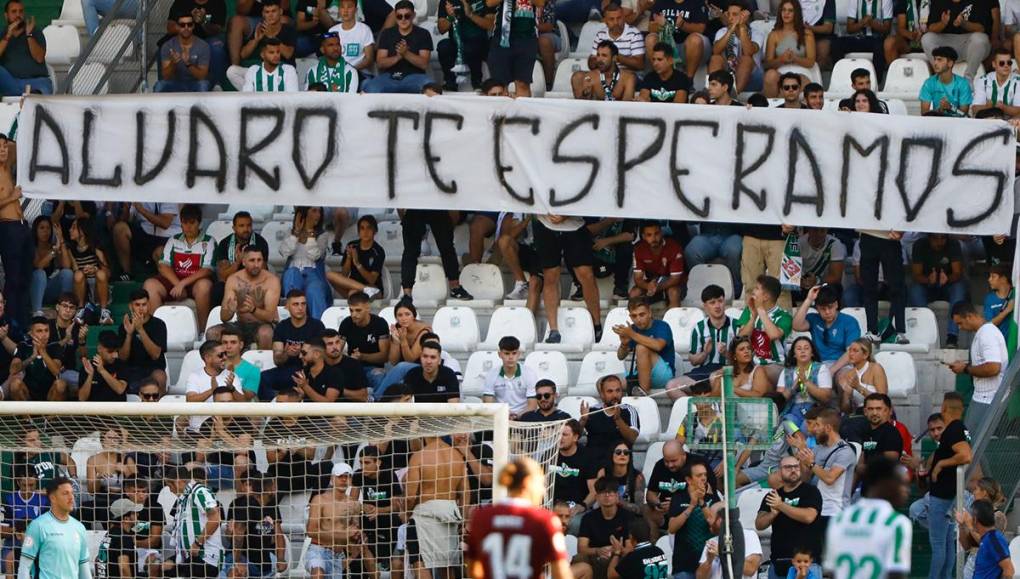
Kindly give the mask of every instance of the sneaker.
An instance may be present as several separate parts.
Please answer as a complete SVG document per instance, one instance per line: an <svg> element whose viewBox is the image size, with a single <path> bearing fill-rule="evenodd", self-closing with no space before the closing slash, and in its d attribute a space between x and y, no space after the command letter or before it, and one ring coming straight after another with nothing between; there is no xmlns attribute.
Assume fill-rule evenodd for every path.
<svg viewBox="0 0 1020 579"><path fill-rule="evenodd" d="M945 344L945 348L950 349L956 349L958 345L958 336L950 333L947 337Z"/></svg>
<svg viewBox="0 0 1020 579"><path fill-rule="evenodd" d="M896 333L894 343L898 345L905 345L911 343L907 337L904 333Z"/></svg>
<svg viewBox="0 0 1020 579"><path fill-rule="evenodd" d="M629 299L629 292L627 288L613 288L613 299L619 301L624 301Z"/></svg>
<svg viewBox="0 0 1020 579"><path fill-rule="evenodd" d="M75 315L75 321L79 324L84 324L85 317L86 313L86 308L83 307L78 310Z"/></svg>
<svg viewBox="0 0 1020 579"><path fill-rule="evenodd" d="M100 325L112 325L114 322L110 310L106 308L102 308L99 321Z"/></svg>
<svg viewBox="0 0 1020 579"><path fill-rule="evenodd" d="M336 255L340 256L345 254L345 247L342 241L338 239L333 241L331 245L331 249L332 255Z"/></svg>
<svg viewBox="0 0 1020 579"><path fill-rule="evenodd" d="M582 288L578 285L572 283L572 290L570 294L570 300L579 301L583 300L583 292Z"/></svg>
<svg viewBox="0 0 1020 579"><path fill-rule="evenodd" d="M452 299L463 300L474 300L473 296L468 292L461 286L458 286L450 289L449 297Z"/></svg>
<svg viewBox="0 0 1020 579"><path fill-rule="evenodd" d="M506 299L513 300L523 300L527 299L529 292L529 285L527 281L516 281L513 288L505 297Z"/></svg>
<svg viewBox="0 0 1020 579"><path fill-rule="evenodd" d="M544 343L551 344L556 344L560 343L562 338L560 332L557 330L551 330Z"/></svg>
<svg viewBox="0 0 1020 579"><path fill-rule="evenodd" d="M873 344L877 344L881 342L882 338L877 334L873 332L868 332L862 337L865 339L873 343Z"/></svg>
<svg viewBox="0 0 1020 579"><path fill-rule="evenodd" d="M44 311L42 310L35 310L37 311L33 312L33 317L43 317L44 315Z"/></svg>
<svg viewBox="0 0 1020 579"><path fill-rule="evenodd" d="M601 12L597 8L593 8L589 11L588 20L591 21L601 21L602 17Z"/></svg>
<svg viewBox="0 0 1020 579"><path fill-rule="evenodd" d="M370 299L374 299L377 296L381 294L381 290L377 288L373 287L367 287L362 290Z"/></svg>

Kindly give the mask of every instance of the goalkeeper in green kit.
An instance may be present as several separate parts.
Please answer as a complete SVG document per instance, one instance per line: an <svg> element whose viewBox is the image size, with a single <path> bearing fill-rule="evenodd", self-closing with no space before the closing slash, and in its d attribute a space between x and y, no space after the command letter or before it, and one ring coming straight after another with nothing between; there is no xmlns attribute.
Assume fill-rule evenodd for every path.
<svg viewBox="0 0 1020 579"><path fill-rule="evenodd" d="M92 574L85 527L71 515L74 505L74 487L71 480L65 477L54 477L47 487L47 495L50 505L50 511L32 521L26 531L21 553L18 579L92 579Z"/></svg>

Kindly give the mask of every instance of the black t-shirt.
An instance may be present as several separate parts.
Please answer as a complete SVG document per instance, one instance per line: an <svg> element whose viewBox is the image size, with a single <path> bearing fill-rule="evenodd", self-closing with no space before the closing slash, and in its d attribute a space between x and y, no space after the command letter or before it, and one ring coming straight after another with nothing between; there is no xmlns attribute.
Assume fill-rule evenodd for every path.
<svg viewBox="0 0 1020 579"><path fill-rule="evenodd" d="M356 240L348 243L346 247L354 247L357 253L359 261L364 269L376 273L381 274L384 266L386 257L384 249L378 243L374 242L370 248L366 250L360 247L360 241ZM350 278L363 284L382 289L382 275L378 276L374 284L369 284L367 280L362 276L359 270L350 263Z"/></svg>
<svg viewBox="0 0 1020 579"><path fill-rule="evenodd" d="M362 390L368 387L365 378L360 361L344 355L336 365L329 366L342 373L340 385L342 383L341 400L344 400L343 391L354 390Z"/></svg>
<svg viewBox="0 0 1020 579"><path fill-rule="evenodd" d="M419 365L409 371L404 378L404 382L414 390L414 402L448 402L451 398L460 398L459 381L455 372L448 367L444 366L439 367L435 380L430 382L424 376L423 369Z"/></svg>
<svg viewBox="0 0 1020 579"><path fill-rule="evenodd" d="M681 15L685 21L694 24L708 24L709 20L707 5L705 0L684 0L678 3L674 0L655 0L652 9L652 16L662 14L666 19L675 20ZM673 34L675 41L679 44L685 41L689 34L677 28Z"/></svg>
<svg viewBox="0 0 1020 579"><path fill-rule="evenodd" d="M306 20L314 20L318 21L316 14L317 0L298 0L296 6L294 14L296 24L298 14L304 13ZM326 32L329 28L323 27L320 23L313 28L298 34L308 36L317 36ZM338 7L334 4L327 0L326 4L326 8L332 18L336 23L340 22Z"/></svg>
<svg viewBox="0 0 1020 579"><path fill-rule="evenodd" d="M0 315L0 328L6 326L10 340L17 344L22 341L23 335L17 327L15 322L5 315ZM6 379L9 374L10 369L10 365L14 357L12 353L7 351L6 347L0 344L0 378Z"/></svg>
<svg viewBox="0 0 1020 579"><path fill-rule="evenodd" d="M630 512L618 506L616 514L612 519L607 520L603 514L601 508L597 508L585 514L582 519L578 535L589 539L588 547L598 548L612 545L609 537L614 536L622 541L629 535L628 527L634 516Z"/></svg>
<svg viewBox="0 0 1020 579"><path fill-rule="evenodd" d="M126 401L127 389L122 393L118 394L112 389L106 380L97 369L95 369L89 398L88 402L121 402ZM116 378L122 379L124 364L118 358L111 364L105 364L106 371ZM78 373L79 375L79 385L84 385L88 377L84 368L80 368Z"/></svg>
<svg viewBox="0 0 1020 579"><path fill-rule="evenodd" d="M585 427L587 434L587 451L608 455L615 446L624 440L617 427L615 421L604 412L595 412L590 415ZM637 423L632 418L629 409L621 405L619 409L623 422L637 428Z"/></svg>
<svg viewBox="0 0 1020 579"><path fill-rule="evenodd" d="M337 367L324 365L322 371L316 376L312 376L310 371L306 371L306 375L309 385L320 395L325 397L327 390L332 389L336 390L341 394L344 387L344 373Z"/></svg>
<svg viewBox="0 0 1020 579"><path fill-rule="evenodd" d="M668 577L668 559L664 552L658 547L647 541L636 546L634 550L618 561L616 569L621 578L634 578L638 579L648 577Z"/></svg>
<svg viewBox="0 0 1020 579"><path fill-rule="evenodd" d="M579 447L573 455L567 456L560 454L553 468L556 475L554 494L555 500L583 504L589 492L588 480L594 478L596 474L584 448Z"/></svg>
<svg viewBox="0 0 1020 579"><path fill-rule="evenodd" d="M665 81L661 79L657 73L653 72L648 73L641 82L639 86L639 90L650 90L650 102L667 103L672 103L678 91L684 91L689 95L693 90L693 84L690 78L683 72L674 69L672 75Z"/></svg>
<svg viewBox="0 0 1020 579"><path fill-rule="evenodd" d="M519 422L552 422L556 421L567 420L571 418L571 416L563 411L558 409L554 409L553 413L548 416L543 415L538 409L524 413L518 419Z"/></svg>
<svg viewBox="0 0 1020 579"><path fill-rule="evenodd" d="M267 264L269 259L268 242L258 233L252 232L251 237L246 244L238 243L235 239L235 234L230 234L218 242L214 250L213 260L214 265L224 260L233 262L238 252L243 252L248 245L254 245L262 254L265 261Z"/></svg>
<svg viewBox="0 0 1020 579"><path fill-rule="evenodd" d="M395 54L398 41L402 39L406 41L409 51L417 53L421 50L433 50L432 38L427 31L415 25L407 36L401 35L396 26L383 30L379 36L378 49L386 49L390 55ZM426 74L425 70L415 66L405 59L401 59L393 66L385 70L379 71L391 74Z"/></svg>
<svg viewBox="0 0 1020 579"><path fill-rule="evenodd" d="M362 471L355 472L352 478L352 487L361 489L360 499L362 503L381 508L389 507L393 498L401 495L400 485L395 482L392 470L380 468L376 477L366 477Z"/></svg>
<svg viewBox="0 0 1020 579"><path fill-rule="evenodd" d="M815 561L819 561L822 553L821 548L825 530L822 519L818 516L813 523L806 525L798 522L780 513L772 522L771 561L791 559L795 549L804 546L811 549ZM791 506L801 508L813 508L821 514L822 504L821 494L815 486L803 482L789 494L781 488L776 490L782 500ZM785 576L789 567L789 560L776 565L779 576ZM769 512L770 510L764 498L759 508L759 512Z"/></svg>
<svg viewBox="0 0 1020 579"><path fill-rule="evenodd" d="M955 420L946 426L934 455L932 465L934 466L938 461L952 457L955 453L952 446L962 442L970 443L970 436L961 420ZM956 495L956 467L941 468L938 478L932 481L929 491L932 496L943 499L953 499Z"/></svg>
<svg viewBox="0 0 1020 579"><path fill-rule="evenodd" d="M246 529L246 542L245 555L250 563L261 566L268 564L270 560L269 554L275 553L275 533L276 525L281 519L278 508L275 504L263 505L253 496L242 496L232 503L230 509L229 520L243 522Z"/></svg>
<svg viewBox="0 0 1020 579"><path fill-rule="evenodd" d="M480 481L480 477L476 475L468 468L468 480L471 491L471 496L472 504L478 505L492 503L492 490L491 485L481 485ZM479 461L483 467L487 467L491 471L494 467L494 457L492 448L489 444L481 443L472 444L471 451Z"/></svg>
<svg viewBox="0 0 1020 579"><path fill-rule="evenodd" d="M22 342L16 349L14 356L23 362L24 380L33 401L47 401L49 390L57 378L49 369L41 357L33 357L33 344ZM46 346L46 351L51 358L59 361L64 349L56 343L51 343Z"/></svg>
<svg viewBox="0 0 1020 579"><path fill-rule="evenodd" d="M130 561L130 568L135 569L135 543L133 535L122 530L119 521L110 523L108 532L99 547L100 554L105 550L106 554L105 561L97 556L96 571L95 579L122 579L118 562L119 556L127 556Z"/></svg>
<svg viewBox="0 0 1020 579"><path fill-rule="evenodd" d="M382 29L390 13L394 10L388 1L384 0L362 0L361 5L364 21L372 31L374 35L378 35Z"/></svg>
<svg viewBox="0 0 1020 579"><path fill-rule="evenodd" d="M55 320L51 320L50 327L50 332L51 340L55 343L59 343L69 336L69 341L63 347L63 352L60 359L65 369L76 368L79 364L79 348L82 344L79 340L79 333L80 327L77 322L73 322L66 328L62 328L58 327Z"/></svg>
<svg viewBox="0 0 1020 579"><path fill-rule="evenodd" d="M870 428L864 436L862 444L865 462L875 456L877 456L884 452L892 452L901 453L903 449L903 440L898 430L895 426L887 422L877 428Z"/></svg>
<svg viewBox="0 0 1020 579"><path fill-rule="evenodd" d="M971 34L962 27L955 26L955 21L958 15L966 9L971 9L967 21L983 24L985 34L991 34L992 18L992 10L993 6L989 0L958 1L948 0L932 0L927 23L931 25L939 22L943 13L948 10L950 14L949 22L943 30L942 34Z"/></svg>
<svg viewBox="0 0 1020 579"><path fill-rule="evenodd" d="M272 37L267 34L265 38L276 38L284 45L294 48L297 42L297 31L292 25L283 24L276 36ZM243 60L242 65L247 63L256 64L261 63L260 53L257 49L249 58ZM282 57L281 62L293 65L295 64L295 57L289 58ZM249 42L254 36L254 28L252 28L252 34L244 39L245 43ZM259 14L262 13L260 8Z"/></svg>
<svg viewBox="0 0 1020 579"><path fill-rule="evenodd" d="M683 571L692 573L697 569L700 556L706 542L713 534L701 508L695 508L687 519L683 526L674 535L673 566L674 573ZM669 510L667 514L667 520L677 516L687 510L691 503L687 488L685 488L678 491L671 501ZM710 507L720 500L719 496L715 493L705 494L704 507Z"/></svg>
<svg viewBox="0 0 1020 579"><path fill-rule="evenodd" d="M952 272L951 263L956 262L962 262L962 248L959 240L948 239L943 247L937 251L931 246L929 238L925 237L916 241L913 245L911 253L911 263L922 265L922 273L926 276L933 271L946 273L948 277Z"/></svg>
<svg viewBox="0 0 1020 579"><path fill-rule="evenodd" d="M384 319L372 313L368 324L364 327L357 326L350 317L343 319L339 326L338 333L345 341L348 355L356 349L363 354L374 354L380 352L379 341L390 339L389 326ZM382 367L383 365L358 360L363 366Z"/></svg>
<svg viewBox="0 0 1020 579"><path fill-rule="evenodd" d="M145 370L149 371L166 368L166 361L165 354L167 350L167 329L165 323L158 318L152 317L142 326L150 339L161 349L160 354L157 359L153 360L145 349L138 335L137 331L132 334L130 356L125 360L126 366L132 369ZM117 331L122 342L128 335L122 324Z"/></svg>
<svg viewBox="0 0 1020 579"><path fill-rule="evenodd" d="M320 337L325 328L321 321L313 318L306 318L305 323L299 327L295 327L291 317L278 323L273 332L273 342L279 342L283 343L285 347L291 345L302 345L313 338ZM301 363L299 357L293 357L288 359L284 366L299 366Z"/></svg>
<svg viewBox="0 0 1020 579"><path fill-rule="evenodd" d="M203 4L199 4L193 0L176 0L169 11L168 20L176 21L180 16L192 14L192 9L198 7L204 8L206 15L205 24L211 23L219 25L225 31L227 16L227 9L225 0L208 0ZM203 26L196 26L195 31L195 36L204 39L209 36L205 31ZM259 14L261 14L261 5L259 8Z"/></svg>
<svg viewBox="0 0 1020 579"><path fill-rule="evenodd" d="M686 482L683 476L684 466L695 464L701 464L705 466L709 485L713 489L718 489L716 477L707 458L699 454L693 453L687 453L684 465L676 472L671 471L666 467L663 458L656 462L647 483L647 490L658 492L659 501L670 499L675 495L686 488Z"/></svg>

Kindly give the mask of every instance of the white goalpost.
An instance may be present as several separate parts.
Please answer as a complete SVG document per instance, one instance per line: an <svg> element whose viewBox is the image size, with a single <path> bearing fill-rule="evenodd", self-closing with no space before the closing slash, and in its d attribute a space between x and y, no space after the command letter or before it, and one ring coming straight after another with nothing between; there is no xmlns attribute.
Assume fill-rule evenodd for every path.
<svg viewBox="0 0 1020 579"><path fill-rule="evenodd" d="M54 477L67 476L75 487L76 507L73 515L86 526L96 577L117 577L126 564L134 577L222 576L233 577L328 577L338 569L346 578L413 577L418 569L452 577L461 577L463 539L472 509L501 496L494 475L514 456L529 455L546 468L550 496L553 477L548 468L556 459L562 423L512 424L505 404L331 403L38 403L0 403L0 487L6 508L0 512L0 531L17 546L31 520L46 512L45 488ZM17 576L16 549L9 549L0 576Z"/></svg>

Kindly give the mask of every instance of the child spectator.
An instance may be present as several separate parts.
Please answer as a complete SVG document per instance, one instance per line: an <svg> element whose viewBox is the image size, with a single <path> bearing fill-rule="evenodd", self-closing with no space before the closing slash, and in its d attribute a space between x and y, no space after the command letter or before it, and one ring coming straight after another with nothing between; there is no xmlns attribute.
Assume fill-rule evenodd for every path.
<svg viewBox="0 0 1020 579"><path fill-rule="evenodd" d="M89 280L94 281L94 297L100 308L100 324L109 325L114 323L108 307L109 292L108 287L110 272L106 258L103 252L96 248L94 241L91 236L91 231L87 223L80 219L76 219L71 225L69 233L70 243L66 247L73 272L74 293L78 301L79 312L77 318L83 319Z"/></svg>
<svg viewBox="0 0 1020 579"><path fill-rule="evenodd" d="M378 224L374 216L366 215L359 218L357 224L358 239L349 241L345 249L340 272L326 271L326 278L330 285L340 294L348 297L354 293L361 291L371 298L383 297L382 272L386 257L385 251L375 240L375 236L378 232Z"/></svg>
<svg viewBox="0 0 1020 579"><path fill-rule="evenodd" d="M792 319L791 314L777 304L781 291L779 279L766 275L759 275L741 317L736 321L740 335L750 337L756 363L765 367L770 382L775 384L782 369L785 353L783 342L792 330Z"/></svg>
<svg viewBox="0 0 1020 579"><path fill-rule="evenodd" d="M536 388L537 377L532 369L520 363L521 347L519 339L513 336L505 336L498 341L498 355L503 363L500 367L491 369L486 376L483 391L483 401L489 403L494 402L507 403L510 408L511 420L516 420L525 413L537 409Z"/></svg>
<svg viewBox="0 0 1020 579"><path fill-rule="evenodd" d="M787 579L822 579L820 568L815 564L811 549L802 547L795 550L791 561L791 565L787 574Z"/></svg>
<svg viewBox="0 0 1020 579"><path fill-rule="evenodd" d="M215 242L211 237L201 231L202 208L194 203L181 206L180 217L182 232L170 238L163 248L163 256L157 267L157 276L147 279L143 287L149 294L151 311L155 312L165 301L181 301L192 296L196 304L198 328L204 328L211 308L212 273Z"/></svg>
<svg viewBox="0 0 1020 579"><path fill-rule="evenodd" d="M998 264L989 267L988 282L991 290L984 299L984 317L991 323L997 326L1003 334L1009 344L1011 328L1015 328L1012 315L1015 307L1015 292L1010 277L1009 266Z"/></svg>

